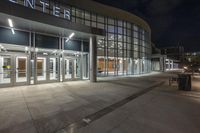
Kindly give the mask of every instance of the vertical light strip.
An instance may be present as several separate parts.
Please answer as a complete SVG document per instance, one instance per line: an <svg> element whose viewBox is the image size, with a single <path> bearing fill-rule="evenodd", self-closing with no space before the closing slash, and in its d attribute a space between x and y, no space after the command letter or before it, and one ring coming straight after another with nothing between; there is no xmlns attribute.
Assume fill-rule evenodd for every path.
<svg viewBox="0 0 200 133"><path fill-rule="evenodd" d="M8 19L9 26L12 28L13 28L13 23L11 19Z"/></svg>
<svg viewBox="0 0 200 133"><path fill-rule="evenodd" d="M12 27L14 27L13 24L12 20L10 19L8 19L8 23L11 28L12 34L15 34L14 28Z"/></svg>
<svg viewBox="0 0 200 133"><path fill-rule="evenodd" d="M15 34L15 32L13 28L11 28L12 34Z"/></svg>

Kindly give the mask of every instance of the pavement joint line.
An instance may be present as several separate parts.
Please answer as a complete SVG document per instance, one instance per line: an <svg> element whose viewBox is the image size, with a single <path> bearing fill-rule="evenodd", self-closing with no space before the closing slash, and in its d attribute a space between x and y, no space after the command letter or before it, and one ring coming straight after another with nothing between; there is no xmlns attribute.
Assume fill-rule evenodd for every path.
<svg viewBox="0 0 200 133"><path fill-rule="evenodd" d="M126 104L140 96L141 96L157 87L158 87L164 84L166 82L164 81L157 83L149 87L135 93L115 103L96 112L85 117L79 121L73 123L64 127L56 132L57 133L71 133L71 131L74 131L87 126L93 122L110 113L121 107Z"/></svg>
<svg viewBox="0 0 200 133"><path fill-rule="evenodd" d="M31 118L32 123L37 133L39 133L39 130L37 129L32 115L28 105L27 102L27 101L24 94L23 90L20 89L24 99L27 109Z"/></svg>

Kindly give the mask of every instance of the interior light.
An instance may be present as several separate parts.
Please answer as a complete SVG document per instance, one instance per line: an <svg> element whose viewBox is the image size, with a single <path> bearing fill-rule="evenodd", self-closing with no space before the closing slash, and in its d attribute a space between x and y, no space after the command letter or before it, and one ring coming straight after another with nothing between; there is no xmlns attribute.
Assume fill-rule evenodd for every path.
<svg viewBox="0 0 200 133"><path fill-rule="evenodd" d="M15 34L15 32L13 28L11 28L12 34Z"/></svg>
<svg viewBox="0 0 200 133"><path fill-rule="evenodd" d="M43 53L43 55L48 55L48 53Z"/></svg>
<svg viewBox="0 0 200 133"><path fill-rule="evenodd" d="M28 47L25 47L25 51L28 51Z"/></svg>
<svg viewBox="0 0 200 133"><path fill-rule="evenodd" d="M54 50L53 53L56 53L57 51L58 50Z"/></svg>
<svg viewBox="0 0 200 133"><path fill-rule="evenodd" d="M11 19L8 19L9 26L12 28L13 28L13 23Z"/></svg>
<svg viewBox="0 0 200 133"><path fill-rule="evenodd" d="M35 48L35 51L38 52L38 48Z"/></svg>
<svg viewBox="0 0 200 133"><path fill-rule="evenodd" d="M71 33L69 37L67 38L65 42L68 42L75 34L76 33Z"/></svg>
<svg viewBox="0 0 200 133"><path fill-rule="evenodd" d="M135 64L138 64L138 59L136 59L135 62Z"/></svg>
<svg viewBox="0 0 200 133"><path fill-rule="evenodd" d="M76 33L72 33L69 37L70 40L75 34Z"/></svg>

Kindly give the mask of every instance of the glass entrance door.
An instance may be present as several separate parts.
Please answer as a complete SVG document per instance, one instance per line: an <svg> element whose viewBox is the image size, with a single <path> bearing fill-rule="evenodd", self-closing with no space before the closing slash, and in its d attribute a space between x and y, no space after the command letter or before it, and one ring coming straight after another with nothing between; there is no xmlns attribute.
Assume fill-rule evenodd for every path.
<svg viewBox="0 0 200 133"><path fill-rule="evenodd" d="M27 58L25 55L24 57L20 56L16 56L16 62L15 60L16 64L16 83L27 82L28 82L27 77L28 72L27 69L28 61L27 63Z"/></svg>
<svg viewBox="0 0 200 133"><path fill-rule="evenodd" d="M12 58L11 55L0 55L0 86L4 87L5 86L11 86L12 72L13 72L12 68L13 70L11 62Z"/></svg>
<svg viewBox="0 0 200 133"><path fill-rule="evenodd" d="M29 76L28 67L29 69L28 55L22 54L23 55L17 54L4 54L0 55L0 87L14 86L17 85L24 85L29 84Z"/></svg>
<svg viewBox="0 0 200 133"><path fill-rule="evenodd" d="M49 60L49 66L48 64L49 70L49 79L52 80L58 80L59 76L59 58L55 57L50 57Z"/></svg>
<svg viewBox="0 0 200 133"><path fill-rule="evenodd" d="M64 79L67 80L71 80L80 79L81 77L81 68L80 64L81 66L80 58L75 58L77 59L65 59L64 62Z"/></svg>
<svg viewBox="0 0 200 133"><path fill-rule="evenodd" d="M73 70L74 68L74 64L73 60L67 59L65 59L64 63L65 73L65 77L64 75L65 79L73 79L74 77L74 70Z"/></svg>
<svg viewBox="0 0 200 133"><path fill-rule="evenodd" d="M57 57L45 56L47 57L37 57L36 62L36 73L37 83L44 82L49 82L58 81L59 79L59 58Z"/></svg>
<svg viewBox="0 0 200 133"><path fill-rule="evenodd" d="M22 85L29 84L30 80L30 75L29 77L30 72L27 70L31 70L27 68L29 68L29 63L28 56L26 55L17 55L15 56L14 57L14 63L15 61L14 65L15 63L14 68L15 66L14 73L15 73L14 76L15 74L14 78L15 76L14 84L18 85L18 84Z"/></svg>
<svg viewBox="0 0 200 133"><path fill-rule="evenodd" d="M37 57L36 62L36 71L37 81L46 81L47 79L47 67L46 63L47 65L46 57Z"/></svg>

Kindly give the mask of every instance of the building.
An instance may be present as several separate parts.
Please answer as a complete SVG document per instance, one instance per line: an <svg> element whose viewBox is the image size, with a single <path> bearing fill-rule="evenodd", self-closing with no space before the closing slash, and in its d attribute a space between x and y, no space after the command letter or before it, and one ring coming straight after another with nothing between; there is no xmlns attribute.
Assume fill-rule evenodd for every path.
<svg viewBox="0 0 200 133"><path fill-rule="evenodd" d="M153 42L152 44L152 52L151 65L152 71L159 71L163 72L166 71L166 64L165 64L167 57L166 55L161 55L161 50L157 48L155 44Z"/></svg>
<svg viewBox="0 0 200 133"><path fill-rule="evenodd" d="M143 20L135 15L119 9L88 0L66 0L68 1L60 0L1 0L0 3L0 81L0 87L22 85L57 82L61 82L71 80L78 80L89 79L93 82L96 82L96 77L129 75L149 73L151 70L151 31L149 25Z"/></svg>
<svg viewBox="0 0 200 133"><path fill-rule="evenodd" d="M166 55L167 57L165 65L166 63L166 70L170 70L182 68L182 66L184 62L185 58L184 53L184 47L182 46L177 46L173 47L169 47L163 48L161 49L161 53L162 55Z"/></svg>
<svg viewBox="0 0 200 133"><path fill-rule="evenodd" d="M200 64L200 52L189 52L185 53L185 58L187 62L192 63L196 63Z"/></svg>

